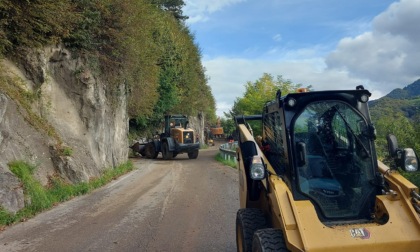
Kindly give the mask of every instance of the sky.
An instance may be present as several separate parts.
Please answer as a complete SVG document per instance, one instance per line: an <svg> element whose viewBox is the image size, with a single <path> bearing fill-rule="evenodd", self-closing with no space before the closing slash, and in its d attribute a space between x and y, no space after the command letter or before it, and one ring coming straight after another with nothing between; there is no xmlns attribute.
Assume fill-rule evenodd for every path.
<svg viewBox="0 0 420 252"><path fill-rule="evenodd" d="M372 93L371 99L378 99L396 88L403 88L420 78L420 0L265 0L184 0L183 14L190 18L185 22L195 37L195 41L202 53L202 63L206 70L209 85L216 101L217 115L222 116L231 109L236 98L244 96L246 82L255 82L267 72L275 77L280 75L285 79L304 86L312 85L315 91L338 89L353 89L358 85L362 85Z"/></svg>

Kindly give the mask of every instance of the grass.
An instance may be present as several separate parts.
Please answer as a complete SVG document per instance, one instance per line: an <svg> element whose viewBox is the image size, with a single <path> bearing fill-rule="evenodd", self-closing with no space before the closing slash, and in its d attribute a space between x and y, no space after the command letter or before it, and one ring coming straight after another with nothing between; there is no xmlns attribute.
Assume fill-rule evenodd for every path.
<svg viewBox="0 0 420 252"><path fill-rule="evenodd" d="M69 147L63 147L62 150L62 154L65 156L71 156L73 152L73 150Z"/></svg>
<svg viewBox="0 0 420 252"><path fill-rule="evenodd" d="M220 153L220 151L215 157L215 159L219 162L231 167L236 169L236 165L235 161L231 160L225 160Z"/></svg>
<svg viewBox="0 0 420 252"><path fill-rule="evenodd" d="M75 184L66 183L60 176L53 176L49 178L49 182L47 186L42 186L33 176L36 167L28 164L22 161L17 161L9 163L10 169L21 181L25 197L25 207L14 214L0 207L0 230L6 225L10 225L16 222L22 221L33 216L42 211L49 209L58 203L66 201L74 197L88 193L95 189L104 185L133 169L132 163L128 162L113 169L106 170L99 178L92 179L88 182L83 182Z"/></svg>

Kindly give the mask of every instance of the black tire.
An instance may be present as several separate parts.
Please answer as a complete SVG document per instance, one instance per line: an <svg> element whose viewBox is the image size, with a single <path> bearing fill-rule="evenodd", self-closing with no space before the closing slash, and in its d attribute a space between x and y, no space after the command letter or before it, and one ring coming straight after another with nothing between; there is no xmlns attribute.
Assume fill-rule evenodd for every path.
<svg viewBox="0 0 420 252"><path fill-rule="evenodd" d="M246 208L244 209L239 209L237 213L236 224L236 234L237 252L248 252L252 251L252 241L255 230L267 228L267 223L263 213L260 209L250 208Z"/></svg>
<svg viewBox="0 0 420 252"><path fill-rule="evenodd" d="M257 252L287 252L289 251L286 246L285 240L282 231L278 229L269 228L267 229L262 229L258 230L254 233L252 245L252 251Z"/></svg>
<svg viewBox="0 0 420 252"><path fill-rule="evenodd" d="M158 155L158 152L156 150L153 142L149 142L151 143L147 143L145 147L145 154L146 158L152 159L156 159Z"/></svg>
<svg viewBox="0 0 420 252"><path fill-rule="evenodd" d="M140 147L140 151L139 152L142 157L145 157L146 155L146 149L145 145L144 145Z"/></svg>
<svg viewBox="0 0 420 252"><path fill-rule="evenodd" d="M143 157L147 156L146 155L145 151L141 151L143 152L140 152L140 155Z"/></svg>
<svg viewBox="0 0 420 252"><path fill-rule="evenodd" d="M200 150L195 150L191 152L188 152L188 155L189 159L196 159L198 157L199 151Z"/></svg>
<svg viewBox="0 0 420 252"><path fill-rule="evenodd" d="M169 146L167 142L164 142L162 145L162 155L163 159L168 160L172 159L173 157L173 152L171 151L169 151Z"/></svg>

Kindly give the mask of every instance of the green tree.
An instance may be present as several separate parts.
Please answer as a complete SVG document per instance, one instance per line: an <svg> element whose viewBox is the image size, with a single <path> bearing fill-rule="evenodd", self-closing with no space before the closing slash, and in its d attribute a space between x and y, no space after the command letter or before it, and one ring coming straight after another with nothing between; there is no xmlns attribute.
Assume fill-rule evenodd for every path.
<svg viewBox="0 0 420 252"><path fill-rule="evenodd" d="M240 115L247 115L262 114L263 107L266 103L275 99L277 91L281 90L282 95L293 92L298 88L302 87L302 84L293 84L291 80L286 80L279 74L276 79L270 74L264 72L263 76L254 82L247 82L245 85L245 91L243 97L238 97L235 101L233 106L229 113L224 115L233 120L233 116ZM261 134L261 123L250 122L255 134ZM311 85L306 88L311 88Z"/></svg>
<svg viewBox="0 0 420 252"><path fill-rule="evenodd" d="M37 48L49 43L59 43L73 31L73 24L76 14L70 1L66 0L36 0L26 1L2 0L0 3L0 54L8 54L13 53L18 56L25 53L16 48L33 47Z"/></svg>
<svg viewBox="0 0 420 252"><path fill-rule="evenodd" d="M388 154L386 135L390 134L394 134L398 141L399 148L413 148L418 156L420 152L420 128L418 122L411 120L404 115L402 111L398 111L394 105L396 103L385 103L381 104L380 111L373 109L372 118L376 128L377 136L375 143L378 159L384 162L388 165L393 165L393 161L389 159ZM403 175L416 185L420 187L420 173L409 173L403 172ZM393 98L388 101L393 101Z"/></svg>
<svg viewBox="0 0 420 252"><path fill-rule="evenodd" d="M205 75L205 70L201 63L201 52L184 21L187 17L183 15L182 9L185 4L183 0L45 0L18 1L12 0L2 0L0 4L0 54L9 57L24 56L27 48L36 48L60 43L72 51L72 56L85 58L88 62L88 67L107 84L107 98L115 103L121 93L128 93L128 112L130 119L130 125L135 125L136 129L150 132L158 124L165 113L181 113L194 116L200 113L211 120L215 119L215 101Z"/></svg>
<svg viewBox="0 0 420 252"><path fill-rule="evenodd" d="M206 120L214 120L215 116L215 101L205 75L205 70L201 62L201 54L198 46L194 42L194 37L185 25L174 18L172 14L157 8L158 17L154 24L152 35L152 44L155 45L154 55L156 56L155 64L157 67L157 87L155 88L158 97L155 103L151 103L152 105L151 113L142 113L132 114L139 124L143 125L142 130L149 128L148 132L154 132L155 128L159 128L164 114L182 114L195 116L199 114L204 114Z"/></svg>
<svg viewBox="0 0 420 252"><path fill-rule="evenodd" d="M184 16L183 13L182 9L185 5L184 1L182 0L151 0L151 3L156 5L163 10L169 12L178 20L184 21L184 20L188 19L188 16Z"/></svg>
<svg viewBox="0 0 420 252"><path fill-rule="evenodd" d="M300 84L293 84L290 80L286 80L279 74L276 79L270 74L264 72L263 76L254 82L247 82L245 86L245 92L243 97L238 97L235 101L232 109L230 113L233 115L237 115L244 114L244 115L261 114L265 103L274 99L278 90L281 90L282 95L295 91L298 87L299 88L303 86Z"/></svg>
<svg viewBox="0 0 420 252"><path fill-rule="evenodd" d="M410 147L419 150L420 142L414 137L419 133L417 133L413 124L405 117L400 113L390 117L382 117L376 120L375 123L376 128L378 137L376 141L377 147L378 156L382 159L387 156L387 149L386 136L389 134L393 134L397 137L399 145L403 147Z"/></svg>
<svg viewBox="0 0 420 252"><path fill-rule="evenodd" d="M233 119L222 118L220 119L221 123L221 127L223 128L225 135L233 135L236 129L235 123Z"/></svg>

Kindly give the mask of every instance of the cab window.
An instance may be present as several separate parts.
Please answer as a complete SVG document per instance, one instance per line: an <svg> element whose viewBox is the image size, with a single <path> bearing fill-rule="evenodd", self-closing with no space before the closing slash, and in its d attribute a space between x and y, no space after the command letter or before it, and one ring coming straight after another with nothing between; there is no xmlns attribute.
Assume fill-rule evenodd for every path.
<svg viewBox="0 0 420 252"><path fill-rule="evenodd" d="M293 140L296 147L297 171L297 186L300 192L313 202L322 216L327 219L342 218L362 218L369 215L368 198L374 197L375 189L371 182L374 177L374 172L371 149L371 142L363 133L368 126L363 117L348 104L337 101L323 101L309 104L295 119L293 129Z"/></svg>

